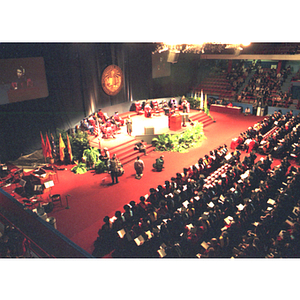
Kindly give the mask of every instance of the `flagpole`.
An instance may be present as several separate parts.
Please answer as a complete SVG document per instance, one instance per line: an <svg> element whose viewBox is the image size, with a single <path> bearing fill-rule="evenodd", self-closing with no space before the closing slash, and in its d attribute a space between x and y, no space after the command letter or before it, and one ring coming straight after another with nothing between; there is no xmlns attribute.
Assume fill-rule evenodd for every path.
<svg viewBox="0 0 300 300"><path fill-rule="evenodd" d="M41 130L40 132L42 147L42 149L45 162L46 164L46 157L45 153L46 151L46 147L43 137Z"/></svg>

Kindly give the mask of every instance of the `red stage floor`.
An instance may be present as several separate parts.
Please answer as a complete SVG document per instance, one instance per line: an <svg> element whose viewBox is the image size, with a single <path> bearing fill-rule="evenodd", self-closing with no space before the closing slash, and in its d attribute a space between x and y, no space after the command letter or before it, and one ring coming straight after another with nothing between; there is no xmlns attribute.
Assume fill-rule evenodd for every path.
<svg viewBox="0 0 300 300"><path fill-rule="evenodd" d="M160 154L154 151L143 158L146 167L142 180L136 180L132 161L124 166L125 173L119 180L119 184L111 185L111 178L107 173L99 174L95 174L93 170L79 176L69 171L74 165L67 165L65 170L58 171L58 178L54 179L55 185L50 192L53 194L62 194L63 206L56 205L53 211L47 216L51 216L56 219L57 229L63 234L91 254L94 250L93 243L97 237L97 232L102 225L104 216L108 215L110 217L114 215L116 210L123 212L123 206L133 200L138 202L140 196L148 193L150 188L156 188L159 184L163 185L165 180L169 180L178 172L182 172L183 168L196 163L198 159L206 154L211 150L225 143L229 146L232 139L238 136L238 134L262 119L264 117L248 116L241 115L235 116L213 112L211 114L216 122L203 129L207 139L203 141L200 147L192 149L187 153L176 153L172 152L164 153L165 161L165 168L163 172L157 173L152 170L152 165L155 160ZM66 209L66 196L68 195L70 209ZM121 141L118 136L116 140L106 142L116 143ZM47 201L48 194L43 194L42 198ZM124 139L129 137L122 133ZM155 123L155 117L150 120ZM142 130L140 128L135 131Z"/></svg>

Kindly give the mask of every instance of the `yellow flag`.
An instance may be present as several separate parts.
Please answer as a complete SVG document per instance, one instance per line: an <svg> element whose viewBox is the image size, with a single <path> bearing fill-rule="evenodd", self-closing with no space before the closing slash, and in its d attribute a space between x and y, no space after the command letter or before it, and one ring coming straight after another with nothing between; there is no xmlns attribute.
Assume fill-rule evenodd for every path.
<svg viewBox="0 0 300 300"><path fill-rule="evenodd" d="M64 153L65 145L63 140L61 136L61 133L59 136L59 144L60 160L63 161L64 161Z"/></svg>

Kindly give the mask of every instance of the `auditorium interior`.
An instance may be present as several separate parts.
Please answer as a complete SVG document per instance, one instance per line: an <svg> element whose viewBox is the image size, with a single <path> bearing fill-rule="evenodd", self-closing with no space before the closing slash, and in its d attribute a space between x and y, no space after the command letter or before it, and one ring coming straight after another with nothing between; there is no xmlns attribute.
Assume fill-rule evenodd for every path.
<svg viewBox="0 0 300 300"><path fill-rule="evenodd" d="M1 185L0 190L0 224L1 258L94 258L99 260L109 258L204 259L211 258L229 259L250 258L300 258L300 200L299 196L300 172L300 43L269 43L257 42L246 45L236 44L204 43L200 45L152 43L28 43L0 43L0 120L3 127L0 132ZM119 183L113 184L103 153L105 147L121 161L122 173L118 177ZM104 162L102 172L86 162L86 157L78 156L79 139L85 139L84 151L94 149ZM166 147L176 135L186 136L189 132L195 132L191 139L192 146L176 151ZM143 160L145 167L143 177L136 179L134 166L138 155ZM156 171L154 163L162 155L164 159L164 168ZM83 164L86 168L82 174L74 172ZM141 151L136 144L143 140L145 150ZM162 137L169 138L168 143L158 144ZM128 123L130 119L133 125L130 133ZM199 141L194 141L200 127Z"/></svg>

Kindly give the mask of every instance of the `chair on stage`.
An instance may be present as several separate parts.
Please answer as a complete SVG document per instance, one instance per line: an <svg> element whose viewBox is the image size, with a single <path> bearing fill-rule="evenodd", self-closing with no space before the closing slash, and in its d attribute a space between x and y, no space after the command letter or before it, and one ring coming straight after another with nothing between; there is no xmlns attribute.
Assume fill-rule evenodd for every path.
<svg viewBox="0 0 300 300"><path fill-rule="evenodd" d="M160 115L159 105L157 100L152 100L152 104L151 102L152 106L153 112L155 115Z"/></svg>
<svg viewBox="0 0 300 300"><path fill-rule="evenodd" d="M152 117L152 109L150 105L151 104L146 104L144 110L144 114L146 118L148 118Z"/></svg>
<svg viewBox="0 0 300 300"><path fill-rule="evenodd" d="M104 138L108 139L109 138L114 138L114 131L112 127L110 125L109 127L105 127L104 130Z"/></svg>
<svg viewBox="0 0 300 300"><path fill-rule="evenodd" d="M60 202L61 206L63 206L61 196L60 194L53 194L55 195L50 195L50 200L53 204L54 206L55 202Z"/></svg>
<svg viewBox="0 0 300 300"><path fill-rule="evenodd" d="M135 109L138 115L142 114L143 113L142 110L142 103L140 102L136 102L135 105Z"/></svg>

